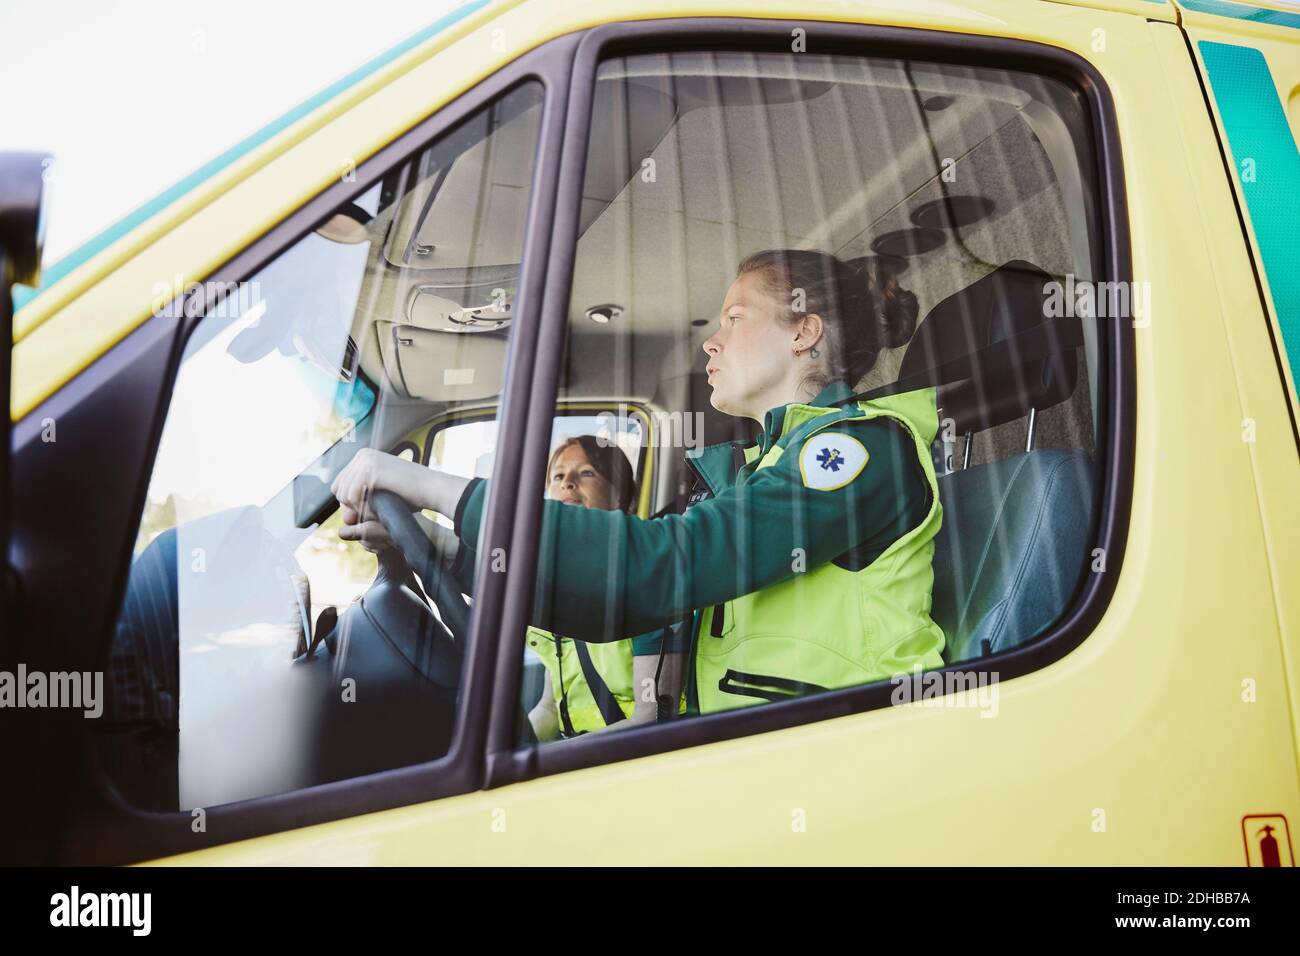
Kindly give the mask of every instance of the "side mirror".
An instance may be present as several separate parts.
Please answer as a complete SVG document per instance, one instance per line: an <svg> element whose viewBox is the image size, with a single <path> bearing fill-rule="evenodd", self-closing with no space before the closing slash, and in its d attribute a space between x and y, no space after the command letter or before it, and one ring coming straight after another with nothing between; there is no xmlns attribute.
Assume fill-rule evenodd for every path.
<svg viewBox="0 0 1300 956"><path fill-rule="evenodd" d="M52 158L49 154L36 152L0 152L0 258L3 262L3 277L6 296L14 283L39 286L45 225L45 172Z"/></svg>
<svg viewBox="0 0 1300 956"><path fill-rule="evenodd" d="M15 577L9 558L12 508L11 477L12 413L11 370L14 323L12 286L16 283L39 286L46 220L45 209L45 172L51 158L49 154L34 152L0 152L0 339L5 345L0 351L0 393L4 398L3 439L0 443L0 600L0 619L9 624L15 593Z"/></svg>

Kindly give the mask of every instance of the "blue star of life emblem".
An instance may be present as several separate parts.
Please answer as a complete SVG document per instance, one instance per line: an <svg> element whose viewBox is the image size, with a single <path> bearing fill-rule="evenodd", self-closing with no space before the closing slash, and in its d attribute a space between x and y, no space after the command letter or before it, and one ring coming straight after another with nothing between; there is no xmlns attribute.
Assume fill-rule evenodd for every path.
<svg viewBox="0 0 1300 956"><path fill-rule="evenodd" d="M823 470L829 470L833 472L838 472L839 468L843 465L843 458L838 449L822 448L816 459Z"/></svg>

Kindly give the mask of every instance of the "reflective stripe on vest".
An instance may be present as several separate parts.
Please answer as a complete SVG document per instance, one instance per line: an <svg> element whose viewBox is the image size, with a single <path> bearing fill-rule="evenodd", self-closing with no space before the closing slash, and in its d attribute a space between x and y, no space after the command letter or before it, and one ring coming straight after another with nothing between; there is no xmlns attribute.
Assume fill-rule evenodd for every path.
<svg viewBox="0 0 1300 956"><path fill-rule="evenodd" d="M930 489L931 507L919 525L897 539L867 567L852 572L829 561L789 579L700 612L695 634L694 685L699 712L706 713L796 697L811 692L872 682L915 670L941 667L944 634L931 618L934 540L943 519L930 446L938 427L934 389L921 389L837 409L795 404L787 406L782 432L785 436L818 418L826 418L786 443L776 442L745 476L775 465L790 446L796 455L804 441L821 430L848 422L888 417L900 423L913 438L917 459Z"/></svg>
<svg viewBox="0 0 1300 956"><path fill-rule="evenodd" d="M538 655L550 675L554 699L559 712L562 731L566 737L597 729L631 716L635 706L632 684L632 640L628 639L607 643L590 643L555 637L551 632L530 626L526 635L526 642Z"/></svg>

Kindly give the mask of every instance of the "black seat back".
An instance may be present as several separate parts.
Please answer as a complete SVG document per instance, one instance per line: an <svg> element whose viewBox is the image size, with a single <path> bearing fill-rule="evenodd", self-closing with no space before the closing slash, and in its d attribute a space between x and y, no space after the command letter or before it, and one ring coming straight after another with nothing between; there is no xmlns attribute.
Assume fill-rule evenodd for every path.
<svg viewBox="0 0 1300 956"><path fill-rule="evenodd" d="M1046 303L1052 276L1022 259L1006 263L963 290L944 299L929 312L909 344L900 367L899 378L904 378L1009 338L1047 320ZM976 378L939 387L939 404L946 418L952 418L959 433L978 431L1023 417L1030 408L1041 411L1070 397L1076 385L1076 365L1073 352L1060 352L1014 364L1010 373L992 381Z"/></svg>

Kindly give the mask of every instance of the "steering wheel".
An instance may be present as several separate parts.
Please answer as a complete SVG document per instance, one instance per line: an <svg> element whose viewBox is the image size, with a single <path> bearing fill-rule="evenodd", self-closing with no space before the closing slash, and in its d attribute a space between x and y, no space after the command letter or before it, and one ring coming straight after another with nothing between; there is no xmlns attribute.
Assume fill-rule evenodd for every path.
<svg viewBox="0 0 1300 956"><path fill-rule="evenodd" d="M450 578L433 543L427 538L416 519L410 506L398 495L392 491L380 490L371 495L371 507L376 517L383 525L411 569L417 572L428 596L435 605L439 616L457 644L464 648L469 632L468 609L462 596Z"/></svg>

